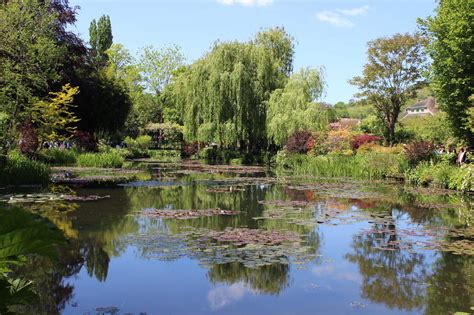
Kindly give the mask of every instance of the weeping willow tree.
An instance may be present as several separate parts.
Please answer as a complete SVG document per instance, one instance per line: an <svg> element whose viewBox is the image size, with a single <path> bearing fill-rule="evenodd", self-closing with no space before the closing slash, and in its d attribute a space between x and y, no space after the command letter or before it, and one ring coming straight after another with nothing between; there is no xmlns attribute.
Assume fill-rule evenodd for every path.
<svg viewBox="0 0 474 315"><path fill-rule="evenodd" d="M216 142L225 148L237 148L244 151L253 151L265 148L267 139L265 126L268 100L273 91L284 86L291 71L293 52L293 38L281 28L274 28L258 33L254 39L247 42L217 42L211 51L198 60L176 79L173 85L176 101L181 113L185 129L185 137L187 141L198 141L204 143Z"/></svg>
<svg viewBox="0 0 474 315"><path fill-rule="evenodd" d="M270 142L278 145L284 145L289 137L297 131L305 130L310 131L318 131L324 129L329 124L331 117L331 111L323 105L314 102L321 97L325 86L323 73L323 69L314 69L306 68L294 73L284 88L275 90L272 94L268 102L267 125L267 129L268 137Z"/></svg>

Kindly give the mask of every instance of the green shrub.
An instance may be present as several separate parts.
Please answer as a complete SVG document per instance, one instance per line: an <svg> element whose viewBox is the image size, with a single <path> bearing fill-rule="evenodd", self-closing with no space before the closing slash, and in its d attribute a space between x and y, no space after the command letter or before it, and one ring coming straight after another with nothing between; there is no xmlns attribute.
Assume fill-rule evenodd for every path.
<svg viewBox="0 0 474 315"><path fill-rule="evenodd" d="M175 150L148 150L148 155L150 159L156 161L171 162L175 162L181 160L181 151Z"/></svg>
<svg viewBox="0 0 474 315"><path fill-rule="evenodd" d="M0 169L0 186L15 185L46 184L50 178L50 170L45 164L35 161L33 161L22 155L17 152L9 154L5 163Z"/></svg>
<svg viewBox="0 0 474 315"><path fill-rule="evenodd" d="M124 141L133 158L143 157L147 157L148 155L148 151L151 145L152 138L150 136L146 135L142 135L134 139L130 137L126 137Z"/></svg>
<svg viewBox="0 0 474 315"><path fill-rule="evenodd" d="M77 150L71 150L55 148L49 149L43 149L39 151L38 156L39 160L47 164L54 165L71 165L76 163L78 154Z"/></svg>
<svg viewBox="0 0 474 315"><path fill-rule="evenodd" d="M408 182L418 185L432 185L441 188L447 188L466 192L474 190L474 166L470 165L465 165L460 167L443 162L439 163L422 162L415 167L409 170L406 174L406 178Z"/></svg>
<svg viewBox="0 0 474 315"><path fill-rule="evenodd" d="M241 165L245 164L243 162L243 158L234 158L230 160L229 163L231 165Z"/></svg>
<svg viewBox="0 0 474 315"><path fill-rule="evenodd" d="M77 161L77 165L83 167L111 168L121 168L124 162L124 158L118 150L113 149L109 152L97 153L85 153L78 156Z"/></svg>
<svg viewBox="0 0 474 315"><path fill-rule="evenodd" d="M181 154L182 153L178 150L149 150L148 153L149 157L154 158L160 158L164 157L169 158L180 158Z"/></svg>
<svg viewBox="0 0 474 315"><path fill-rule="evenodd" d="M470 192L474 191L474 165L464 165L461 167L457 167L455 171L451 173L448 188L457 190L465 192Z"/></svg>

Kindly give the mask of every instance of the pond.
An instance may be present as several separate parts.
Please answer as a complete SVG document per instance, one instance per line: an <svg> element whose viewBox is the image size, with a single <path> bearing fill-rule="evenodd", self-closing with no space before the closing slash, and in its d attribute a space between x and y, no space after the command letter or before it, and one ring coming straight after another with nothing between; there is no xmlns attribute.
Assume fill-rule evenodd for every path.
<svg viewBox="0 0 474 315"><path fill-rule="evenodd" d="M97 189L56 187L48 188L47 195L7 196L11 201L52 220L65 234L70 241L61 247L57 261L40 258L31 259L16 272L33 281L40 299L36 305L16 309L26 314L447 314L458 312L471 312L474 305L474 244L472 199L449 192L410 188L396 183L281 177L274 177L262 168L227 167L179 164L149 164L153 177L150 181L129 183L116 188ZM89 198L63 198L64 194Z"/></svg>

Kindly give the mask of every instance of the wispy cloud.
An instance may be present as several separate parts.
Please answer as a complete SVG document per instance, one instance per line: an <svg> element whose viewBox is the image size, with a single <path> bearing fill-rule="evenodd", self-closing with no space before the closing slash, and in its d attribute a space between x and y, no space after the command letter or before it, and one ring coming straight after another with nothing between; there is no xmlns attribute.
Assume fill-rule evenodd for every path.
<svg viewBox="0 0 474 315"><path fill-rule="evenodd" d="M240 5L248 7L261 6L259 7L264 6L270 5L275 1L271 0L217 0L218 3L225 5Z"/></svg>
<svg viewBox="0 0 474 315"><path fill-rule="evenodd" d="M208 299L211 309L218 310L230 304L235 303L243 298L246 294L252 291L246 287L242 282L240 282L230 285L232 286L223 286L212 289L208 294Z"/></svg>
<svg viewBox="0 0 474 315"><path fill-rule="evenodd" d="M351 28L355 26L355 23L348 17L354 17L367 14L371 8L367 5L360 7L345 9L338 9L334 11L328 11L330 10L322 11L317 13L316 17L319 21L330 24L337 27L342 27Z"/></svg>
<svg viewBox="0 0 474 315"><path fill-rule="evenodd" d="M339 14L339 13L331 11L323 11L318 13L317 13L316 17L319 21L331 24L332 25L338 27L353 27L356 25L348 19Z"/></svg>
<svg viewBox="0 0 474 315"><path fill-rule="evenodd" d="M355 8L345 9L339 9L338 11L344 15L349 16L355 16L364 15L370 10L370 6L366 5L364 6Z"/></svg>

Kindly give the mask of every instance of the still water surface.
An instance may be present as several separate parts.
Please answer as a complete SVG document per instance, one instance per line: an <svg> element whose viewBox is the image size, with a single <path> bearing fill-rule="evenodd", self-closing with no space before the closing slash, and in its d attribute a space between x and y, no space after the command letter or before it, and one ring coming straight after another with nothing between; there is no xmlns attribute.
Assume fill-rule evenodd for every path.
<svg viewBox="0 0 474 315"><path fill-rule="evenodd" d="M40 259L32 260L24 269L24 273L35 281L41 296L41 304L24 311L31 314L332 314L449 314L459 311L469 312L474 303L474 256L454 254L437 250L433 244L445 232L445 228L464 227L473 222L472 200L449 194L437 195L430 191L414 191L396 184L323 181L308 178L292 179L277 179L255 170L251 174L241 170L228 172L218 169L199 169L176 166L152 165L153 181L136 183L113 189L76 189L77 195L111 195L108 199L90 202L68 203L55 202L28 206L57 224L68 236L70 243L62 248L59 261L54 263ZM299 241L277 246L219 242L212 238L212 231L231 229L245 234L247 230L241 228L273 231L278 235L296 235ZM192 219L162 218L136 214L153 209L222 209L239 211L236 215L200 217Z"/></svg>

